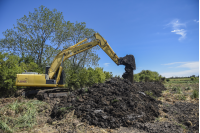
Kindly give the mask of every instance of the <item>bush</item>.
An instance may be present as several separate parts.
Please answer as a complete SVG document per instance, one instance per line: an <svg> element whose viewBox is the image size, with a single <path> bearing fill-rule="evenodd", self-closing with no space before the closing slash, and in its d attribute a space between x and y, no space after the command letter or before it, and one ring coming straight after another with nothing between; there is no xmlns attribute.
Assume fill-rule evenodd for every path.
<svg viewBox="0 0 200 133"><path fill-rule="evenodd" d="M169 80L171 79L166 79L167 82L171 81Z"/></svg>
<svg viewBox="0 0 200 133"><path fill-rule="evenodd" d="M185 90L191 90L191 89L190 85L189 87L186 87Z"/></svg>
<svg viewBox="0 0 200 133"><path fill-rule="evenodd" d="M113 77L113 76L112 72L108 72L104 71L105 77L105 79L109 79Z"/></svg>
<svg viewBox="0 0 200 133"><path fill-rule="evenodd" d="M95 71L96 76L98 80L97 79L97 83L103 83L104 82L106 78L105 79L105 75L103 71L103 68L97 67L96 66L94 73Z"/></svg>
<svg viewBox="0 0 200 133"><path fill-rule="evenodd" d="M195 99L193 98L199 98L199 91L195 89L196 90L193 90L191 97L191 98Z"/></svg>
<svg viewBox="0 0 200 133"><path fill-rule="evenodd" d="M180 87L174 87L173 86L172 91L176 91L177 94L182 94L182 91Z"/></svg>
<svg viewBox="0 0 200 133"><path fill-rule="evenodd" d="M161 81L164 82L165 82L166 77L165 79L165 77L161 77Z"/></svg>
<svg viewBox="0 0 200 133"><path fill-rule="evenodd" d="M182 94L180 95L178 95L178 99L181 100L186 100L186 97Z"/></svg>
<svg viewBox="0 0 200 133"><path fill-rule="evenodd" d="M89 87L96 83L102 83L107 79L111 78L112 77L112 73L110 72L103 71L103 68L97 67L94 69L90 67L88 69L84 68L81 68L75 69L72 67L68 66L66 70L65 68L66 78L66 87L67 87L72 90L75 89L83 88L85 87Z"/></svg>
<svg viewBox="0 0 200 133"><path fill-rule="evenodd" d="M85 86L89 81L89 73L86 68L84 68L80 70L79 74L80 82L80 86L81 88L85 87Z"/></svg>
<svg viewBox="0 0 200 133"><path fill-rule="evenodd" d="M191 80L194 81L196 79L193 77L191 77Z"/></svg>
<svg viewBox="0 0 200 133"><path fill-rule="evenodd" d="M98 79L97 74L96 74L94 69L90 67L89 69L88 67L89 76L89 80L87 84L87 86L90 86L96 83L98 83Z"/></svg>
<svg viewBox="0 0 200 133"><path fill-rule="evenodd" d="M139 81L149 82L150 81L160 81L162 77L160 76L162 75L160 75L156 72L148 70L142 70L139 74L138 72L139 77Z"/></svg>
<svg viewBox="0 0 200 133"><path fill-rule="evenodd" d="M37 72L41 72L42 74L42 71L38 66L37 64L33 62L28 62L30 61L26 60L26 64L22 59L20 62L20 58L18 56L8 53L1 53L0 51L0 86L1 92L0 97L5 97L13 95L17 90L17 87L15 86L16 74L21 74L25 70L33 72L33 71ZM20 88L19 86L18 88Z"/></svg>
<svg viewBox="0 0 200 133"><path fill-rule="evenodd" d="M140 81L139 76L139 74L134 74L134 79L132 79L136 82L139 82Z"/></svg>

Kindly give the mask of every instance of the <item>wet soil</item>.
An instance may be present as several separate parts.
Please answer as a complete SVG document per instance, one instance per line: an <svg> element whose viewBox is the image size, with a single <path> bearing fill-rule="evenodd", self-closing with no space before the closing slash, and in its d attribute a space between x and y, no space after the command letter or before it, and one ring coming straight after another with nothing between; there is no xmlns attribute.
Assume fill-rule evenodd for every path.
<svg viewBox="0 0 200 133"><path fill-rule="evenodd" d="M177 125L171 122L155 122L155 119L159 117L159 104L163 104L159 101L154 98L160 96L163 90L167 90L161 82L153 82L145 83L141 82L132 84L128 79L112 78L112 79L103 83L94 85L87 90L82 89L71 94L67 97L60 98L60 103L55 105L52 111L51 116L53 120L57 119L58 120L63 118L66 113L72 110L75 110L74 114L82 121L94 126L102 128L111 129L116 129L119 133L122 127L128 127L130 128L126 128L127 132L133 132L132 128L142 132L179 132L184 132L180 125ZM145 93L147 91L152 93L151 97Z"/></svg>
<svg viewBox="0 0 200 133"><path fill-rule="evenodd" d="M140 122L144 123L154 121L159 115L158 109L158 105L160 102L141 91L143 87L137 87L130 82L129 80L125 79L116 78L112 78L111 80L104 83L92 85L87 91L82 89L71 94L67 97L62 98L59 104L57 104L54 108L51 116L53 117L62 118L63 111L60 111L63 107L71 110L75 109L75 115L82 118L84 122L88 121L89 124L104 128L118 128L121 126L126 126L133 125L133 122ZM159 86L163 91L165 86L160 86L157 84L153 84Z"/></svg>
<svg viewBox="0 0 200 133"><path fill-rule="evenodd" d="M133 70L137 69L136 68L135 59L133 55L127 55L124 57L120 57L118 61L118 65L125 65L125 73L123 73L122 77L125 79L129 80L132 84L134 80L132 79L134 79L133 74Z"/></svg>
<svg viewBox="0 0 200 133"><path fill-rule="evenodd" d="M190 133L197 132L199 131L199 103L180 102L179 102L175 102L174 104L163 103L162 109L167 115L169 121L175 121L175 122L180 124L184 126Z"/></svg>

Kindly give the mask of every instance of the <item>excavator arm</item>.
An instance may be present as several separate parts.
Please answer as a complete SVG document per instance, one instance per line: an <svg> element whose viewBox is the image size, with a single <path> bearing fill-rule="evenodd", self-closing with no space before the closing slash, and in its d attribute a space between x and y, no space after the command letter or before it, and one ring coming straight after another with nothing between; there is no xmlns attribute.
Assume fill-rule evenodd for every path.
<svg viewBox="0 0 200 133"><path fill-rule="evenodd" d="M96 39L91 42L80 45L78 45L88 40L87 39L87 38L76 44L64 50L59 53L58 54L54 59L52 63L50 68L49 69L48 76L49 74L49 79L52 79L60 66L61 66L61 63L72 56L73 56L84 51L93 47L97 45L99 45L106 54L118 65L118 57L107 42L99 33L95 33L94 36L95 38ZM60 72L60 69L59 70Z"/></svg>

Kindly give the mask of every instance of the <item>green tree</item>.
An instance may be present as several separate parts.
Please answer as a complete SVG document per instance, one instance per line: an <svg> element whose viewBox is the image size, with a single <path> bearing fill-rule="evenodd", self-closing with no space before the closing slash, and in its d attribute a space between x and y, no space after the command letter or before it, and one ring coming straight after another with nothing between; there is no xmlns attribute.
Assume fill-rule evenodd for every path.
<svg viewBox="0 0 200 133"><path fill-rule="evenodd" d="M17 20L17 26L14 26L14 29L8 29L2 34L6 37L0 41L0 49L1 51L12 50L14 54L16 54L20 56L26 56L30 56L34 57L35 62L40 66L42 66L43 62L44 64L51 58L53 54L55 54L63 42L65 42L68 38L68 24L71 22L67 22L67 24L63 18L62 12L58 12L55 8L51 11L43 6L40 6L39 9L35 9L33 13L29 12L29 16L23 15L25 16ZM52 45L47 44L47 40L48 42L49 40L54 47L50 46Z"/></svg>
<svg viewBox="0 0 200 133"><path fill-rule="evenodd" d="M103 71L103 68L97 67L96 66L94 73L95 71L95 75L97 75L98 81L98 83L103 83L105 81L106 77Z"/></svg>
<svg viewBox="0 0 200 133"><path fill-rule="evenodd" d="M98 75L96 74L94 69L90 67L88 68L89 78L88 77L89 81L87 84L87 86L90 86L96 83L98 83Z"/></svg>
<svg viewBox="0 0 200 133"><path fill-rule="evenodd" d="M162 78L161 75L160 76L157 72L148 70L142 70L139 74L138 72L139 80L142 81L148 82L151 81L158 81Z"/></svg>
<svg viewBox="0 0 200 133"><path fill-rule="evenodd" d="M34 57L30 55L29 55L25 57L24 52L22 52L22 56L19 60L19 63L23 62L26 63L34 62Z"/></svg>
<svg viewBox="0 0 200 133"><path fill-rule="evenodd" d="M80 70L79 74L80 82L80 86L81 88L86 87L86 85L89 81L89 73L86 68L84 68Z"/></svg>
<svg viewBox="0 0 200 133"><path fill-rule="evenodd" d="M69 79L75 76L76 82L79 82L80 87L82 87L86 83L88 87L90 85L98 82L97 75L93 75L95 70L91 68L92 69L87 69L87 74L91 76L87 77L89 78L85 80L84 81L81 74L79 73L82 73L86 70L81 70L84 69L86 67L94 66L98 66L98 62L100 58L98 56L96 53L96 49L97 50L100 48L97 46L90 49L86 50L67 59L67 63L64 63L66 67L63 67L64 71L68 74L65 75L68 75L68 79L66 81L68 82L69 86L69 88L72 84L75 85L75 80ZM94 38L91 37L92 36L95 32L94 30L86 27L86 23L85 22L77 23L79 22L73 23L68 22L67 24L69 32L69 38L66 42L64 48L65 49L81 41L86 38L90 37L92 38L88 39L85 43L92 41ZM86 82L86 80L90 81L91 81L90 83ZM93 78L90 77L92 76Z"/></svg>
<svg viewBox="0 0 200 133"><path fill-rule="evenodd" d="M69 58L70 62L74 69L77 69L79 67L83 67L81 68L93 66L98 66L98 62L100 59L96 53L96 50L99 50L99 48L100 47L96 46L92 48L84 51ZM81 41L87 37L91 37L95 32L93 29L87 28L86 29L86 24L85 22L81 22L81 23L76 22L75 24L73 23L68 23L68 27L70 32L70 39L68 39L66 43L65 48L67 48ZM87 43L89 41L91 41L95 38L90 38L89 40L84 43Z"/></svg>
<svg viewBox="0 0 200 133"><path fill-rule="evenodd" d="M112 72L108 72L104 71L105 77L105 79L109 79L113 77L113 76Z"/></svg>
<svg viewBox="0 0 200 133"><path fill-rule="evenodd" d="M134 74L134 80L135 82L139 82L140 81L139 76L139 74Z"/></svg>

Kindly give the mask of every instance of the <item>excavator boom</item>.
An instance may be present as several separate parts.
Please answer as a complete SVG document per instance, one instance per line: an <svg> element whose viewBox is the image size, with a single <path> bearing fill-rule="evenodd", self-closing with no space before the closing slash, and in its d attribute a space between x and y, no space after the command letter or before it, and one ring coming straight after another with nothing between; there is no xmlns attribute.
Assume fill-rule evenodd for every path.
<svg viewBox="0 0 200 133"><path fill-rule="evenodd" d="M62 59L63 57L63 62L64 61L72 56L73 56L84 51L93 47L97 45L99 45L108 56L118 65L118 57L107 42L99 33L95 33L94 35L96 39L94 41L80 45L78 45L88 40L87 39L87 38L80 42L64 50L59 53L58 54L54 59L52 63L50 69L49 67L49 72L48 74L50 79L52 79L57 71L60 65L61 65ZM63 54L64 55L64 59L63 56Z"/></svg>

